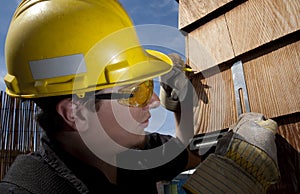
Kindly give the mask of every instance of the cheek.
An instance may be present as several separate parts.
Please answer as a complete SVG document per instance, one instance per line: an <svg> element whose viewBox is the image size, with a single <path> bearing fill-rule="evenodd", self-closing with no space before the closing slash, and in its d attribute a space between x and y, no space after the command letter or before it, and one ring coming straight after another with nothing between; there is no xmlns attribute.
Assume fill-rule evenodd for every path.
<svg viewBox="0 0 300 194"><path fill-rule="evenodd" d="M112 122L116 124L113 126L117 126L127 131L129 131L134 130L139 124L139 119L138 117L142 114L136 109L121 105L117 102L116 101L112 101L110 104L110 107L106 107L108 108L104 111L107 113L103 116L109 117Z"/></svg>
<svg viewBox="0 0 300 194"><path fill-rule="evenodd" d="M102 127L110 138L117 143L125 147L131 147L144 141L144 129L139 126L140 122L137 122L137 118L141 113L128 107L120 105L119 103L116 104L112 102L107 105L107 102L105 105L103 104L98 112L98 117Z"/></svg>
<svg viewBox="0 0 300 194"><path fill-rule="evenodd" d="M98 112L98 117L101 124L105 130L115 129L116 130L123 129L128 130L133 127L136 122L129 108L112 102L108 103L104 103L101 107Z"/></svg>

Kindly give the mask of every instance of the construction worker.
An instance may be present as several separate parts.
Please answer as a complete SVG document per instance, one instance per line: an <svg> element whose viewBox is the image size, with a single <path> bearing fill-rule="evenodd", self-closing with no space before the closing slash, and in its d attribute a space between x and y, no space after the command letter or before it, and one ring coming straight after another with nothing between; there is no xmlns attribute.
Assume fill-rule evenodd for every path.
<svg viewBox="0 0 300 194"><path fill-rule="evenodd" d="M279 178L274 147L274 133L276 133L276 124L271 120L266 120L259 114L244 115L230 133L220 142L215 153L206 158L190 152L187 145L193 134L192 116L193 94L191 86L182 72L183 61L176 55L166 55L157 51L145 50L141 47L130 19L117 0L53 0L47 1L23 0L14 15L7 35L5 53L8 74L4 78L9 96L32 100L42 109L36 118L45 132L40 150L31 154L18 156L0 184L0 193L153 193L157 193L156 182L171 179L184 170L193 168L203 161L196 171L195 177L200 170L204 173L216 162L228 170L243 175L242 182L246 188L244 193L250 190L249 183L254 191L264 192L268 186ZM143 131L149 125L150 109L159 107L159 97L153 93L153 80L157 76L162 81L161 94L161 101L166 108L175 112L176 120L176 138L156 133L149 134ZM225 183L231 186L230 191L240 192L241 188L232 185L239 184L238 180L226 176L225 172L215 169L214 174L224 173L218 180L218 185L213 184L213 178L199 178L201 185L194 184L199 179L192 176L185 186L187 192L205 192L213 187L220 191L228 191ZM259 178L235 160L238 156L245 156L244 160L260 170ZM253 137L258 131L267 142L263 145ZM261 169L256 162L260 163L267 161L268 166ZM252 153L263 156L252 160ZM222 179L230 179L226 182L222 185ZM204 180L209 180L211 184L207 184Z"/></svg>

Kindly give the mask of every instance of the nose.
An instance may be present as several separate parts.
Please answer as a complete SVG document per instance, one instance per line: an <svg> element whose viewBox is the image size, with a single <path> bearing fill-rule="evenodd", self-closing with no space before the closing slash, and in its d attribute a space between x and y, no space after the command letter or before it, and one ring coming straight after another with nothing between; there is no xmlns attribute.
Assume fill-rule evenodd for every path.
<svg viewBox="0 0 300 194"><path fill-rule="evenodd" d="M160 106L160 100L158 96L154 93L153 93L150 100L145 108L151 109L156 108Z"/></svg>

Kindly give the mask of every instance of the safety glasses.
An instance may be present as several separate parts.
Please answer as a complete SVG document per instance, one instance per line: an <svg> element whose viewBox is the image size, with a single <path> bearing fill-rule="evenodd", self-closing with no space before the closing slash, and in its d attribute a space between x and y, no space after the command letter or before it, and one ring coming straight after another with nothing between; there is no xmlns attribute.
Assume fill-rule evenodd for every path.
<svg viewBox="0 0 300 194"><path fill-rule="evenodd" d="M149 102L153 94L153 80L150 80L137 84L130 85L126 87L119 89L117 93L111 93L99 94L95 95L96 100L97 99L117 99L120 104L132 107L145 107Z"/></svg>

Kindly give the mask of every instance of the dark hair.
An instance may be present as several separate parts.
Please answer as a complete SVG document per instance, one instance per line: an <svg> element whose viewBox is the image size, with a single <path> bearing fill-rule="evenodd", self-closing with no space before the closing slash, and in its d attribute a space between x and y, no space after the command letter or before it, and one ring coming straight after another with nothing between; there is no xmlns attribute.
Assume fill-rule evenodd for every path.
<svg viewBox="0 0 300 194"><path fill-rule="evenodd" d="M91 95L94 95L94 92L89 92L88 94L87 92L85 98L79 99L76 96L68 95L61 96L45 97L33 99L37 106L41 109L36 118L39 125L43 128L47 135L47 136L51 137L56 133L62 130L68 126L64 120L58 112L57 113L56 107L59 102L65 99L69 98L73 100L74 99L78 100L80 103L85 104L86 107L91 111L95 111L99 110L100 106L100 100L90 98ZM94 100L89 100L89 99L93 99Z"/></svg>
<svg viewBox="0 0 300 194"><path fill-rule="evenodd" d="M33 99L33 100L37 105L40 109L40 111L36 117L37 121L49 137L51 137L56 133L61 130L65 128L67 125L62 117L57 113L56 108L57 104L62 100L68 98L72 98L72 96L70 95L65 95L65 96L45 97Z"/></svg>

